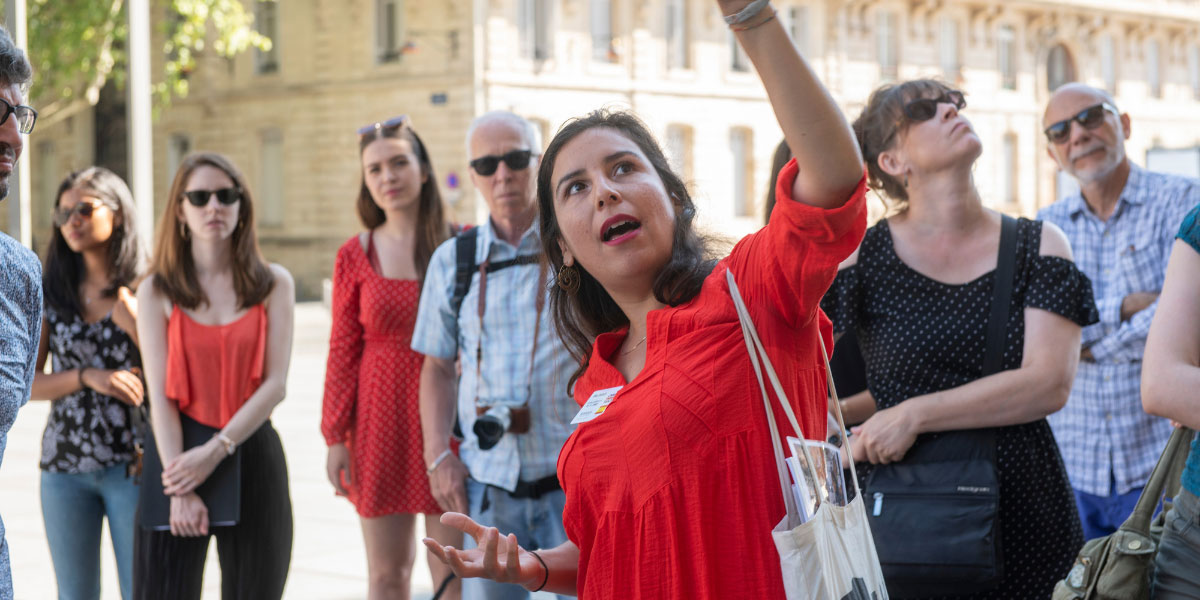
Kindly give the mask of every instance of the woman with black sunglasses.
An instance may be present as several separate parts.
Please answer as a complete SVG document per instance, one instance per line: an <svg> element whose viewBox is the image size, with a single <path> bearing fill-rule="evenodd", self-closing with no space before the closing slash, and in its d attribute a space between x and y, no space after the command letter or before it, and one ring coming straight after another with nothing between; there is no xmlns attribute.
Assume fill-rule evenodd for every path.
<svg viewBox="0 0 1200 600"><path fill-rule="evenodd" d="M216 537L222 573L222 595L226 598L280 599L291 557L293 524L287 472L282 445L268 418L284 396L292 343L294 284L287 269L264 261L256 237L252 195L238 168L219 154L201 153L187 156L178 167L157 232L157 241L151 273L138 289L139 309L138 330L142 345L155 448L147 448L147 469L139 504L134 571L135 599L199 599L210 534ZM200 488L213 475L215 486ZM161 464L161 475L149 467Z"/></svg>
<svg viewBox="0 0 1200 600"><path fill-rule="evenodd" d="M126 184L115 174L99 166L71 173L61 183L55 200L54 229L46 251L43 284L45 307L31 399L53 401L43 436L41 462L41 499L43 516L60 598L99 599L101 589L100 569L101 525L107 518L122 597L131 598L134 522L138 491L135 474L140 444L139 411L143 396L136 328L137 305L130 288L145 268L143 248L134 223L132 196ZM53 355L52 374L43 372L49 354Z"/></svg>
<svg viewBox="0 0 1200 600"><path fill-rule="evenodd" d="M426 268L436 247L451 236L430 156L410 121L403 116L358 130L362 176L355 207L365 229L342 244L335 263L330 348L327 365L321 429L328 446L327 475L337 494L348 497L359 513L366 549L369 579L368 600L409 598L411 573L416 554L415 515L423 514L426 533L446 545L461 546L462 534L438 520L442 511L432 495L425 471L418 397L422 356L409 348ZM451 576L450 570L435 559L428 562L435 586ZM457 598L461 584L456 579L441 598Z"/></svg>
<svg viewBox="0 0 1200 600"><path fill-rule="evenodd" d="M1071 565L1083 537L1059 451L1045 417L1065 404L1078 361L1081 327L1098 320L1089 280L1074 265L1066 238L1059 228L1023 218L1016 221L1012 293L998 373L983 377L987 324L994 294L1005 284L996 278L1002 227L1001 214L984 206L972 172L983 146L963 113L966 103L962 93L933 80L917 80L876 90L854 125L873 188L882 191L891 205L892 215L868 230L858 251L845 262L822 304L838 332L855 331L866 363L868 387L878 411L852 432L854 455L871 463L857 472L868 484L878 465L901 462L914 453L949 432L971 431L966 438L994 448L992 467L999 482L998 521L1003 574L985 586L982 579L953 587L961 598L1046 598ZM884 523L876 521L875 534L885 572L890 555L906 556L915 562L923 540L913 539L911 546L881 541ZM899 505L866 483L863 490L876 517Z"/></svg>

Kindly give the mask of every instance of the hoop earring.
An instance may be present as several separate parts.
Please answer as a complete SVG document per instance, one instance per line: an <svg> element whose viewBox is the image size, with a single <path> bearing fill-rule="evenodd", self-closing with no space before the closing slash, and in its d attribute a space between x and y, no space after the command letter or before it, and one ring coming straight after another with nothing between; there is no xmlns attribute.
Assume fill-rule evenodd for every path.
<svg viewBox="0 0 1200 600"><path fill-rule="evenodd" d="M556 278L556 283L559 288L568 294L573 296L577 293L580 287L580 277L578 271L574 266L570 266L563 264L558 271Z"/></svg>

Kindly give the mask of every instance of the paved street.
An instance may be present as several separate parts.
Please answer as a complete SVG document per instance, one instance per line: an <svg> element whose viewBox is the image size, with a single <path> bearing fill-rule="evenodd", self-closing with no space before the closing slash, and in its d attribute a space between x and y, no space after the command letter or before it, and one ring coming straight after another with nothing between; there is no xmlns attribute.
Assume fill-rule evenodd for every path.
<svg viewBox="0 0 1200 600"><path fill-rule="evenodd" d="M319 302L297 305L294 353L290 372L287 398L275 411L273 421L281 436L287 456L295 518L294 550L285 598L333 600L365 598L367 589L365 559L358 519L350 503L334 495L324 475L325 447L319 432L320 410L329 328L329 314ZM6 526L11 555L16 600L53 600L56 596L53 571L43 529L38 490L38 455L49 403L32 402L22 409L8 438L7 450L0 473L0 513ZM106 533L103 554L102 600L120 600L111 550ZM432 587L422 551L414 568L414 600L428 600ZM220 579L213 542L205 576L204 599L219 599ZM418 539L424 535L418 518ZM538 593L534 598L553 598Z"/></svg>

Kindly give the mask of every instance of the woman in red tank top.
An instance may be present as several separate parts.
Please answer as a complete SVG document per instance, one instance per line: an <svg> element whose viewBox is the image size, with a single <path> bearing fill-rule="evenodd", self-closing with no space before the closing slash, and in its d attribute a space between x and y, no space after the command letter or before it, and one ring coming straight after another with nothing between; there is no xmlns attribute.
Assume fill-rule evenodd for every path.
<svg viewBox="0 0 1200 600"><path fill-rule="evenodd" d="M410 349L424 274L434 249L450 235L434 171L425 147L406 116L363 127L359 132L362 175L356 209L366 230L344 242L335 262L330 345L326 373L321 428L328 446L327 475L337 494L349 497L360 516L367 557L370 600L408 598L411 572L416 553L415 514L424 513L425 531L442 544L461 546L462 533L437 519L442 512L432 494L424 463L418 397L422 356ZM449 569L434 559L428 562L435 587L451 575ZM458 597L460 584L456 578L441 597L447 600Z"/></svg>
<svg viewBox="0 0 1200 600"><path fill-rule="evenodd" d="M696 205L644 124L628 113L597 112L565 123L548 146L536 178L542 245L558 277L550 298L558 333L581 364L571 384L576 402L603 402L604 410L589 410L562 449L557 472L567 498L562 521L569 541L552 549L524 551L515 539L454 512L442 517L478 540L478 548L464 551L428 545L463 576L483 577L588 599L784 599L780 560L770 533L786 513L772 455L772 438L725 276L733 273L807 436L823 440L826 421L825 371L817 334L831 347L831 326L817 306L841 263L859 245L865 226L863 165L854 136L836 104L796 50L769 3L745 0L717 0L718 10L732 17L734 35L757 69L794 158L779 175L778 199L768 226L742 240L719 262L693 227Z"/></svg>
<svg viewBox="0 0 1200 600"><path fill-rule="evenodd" d="M148 493L141 495L134 564L134 599L198 599L210 535L215 535L222 569L223 597L280 599L290 563L293 522L283 447L269 420L272 410L284 397L292 343L294 283L285 268L265 262L257 244L252 196L240 171L225 157L210 152L187 156L178 168L156 236L157 241L151 275L140 285L138 322L154 440L162 467L161 493L169 497L169 531L157 530L149 518ZM210 508L196 491L222 463L235 466L239 494L225 496L238 505L236 523L210 523ZM212 433L203 443L184 447L184 431Z"/></svg>

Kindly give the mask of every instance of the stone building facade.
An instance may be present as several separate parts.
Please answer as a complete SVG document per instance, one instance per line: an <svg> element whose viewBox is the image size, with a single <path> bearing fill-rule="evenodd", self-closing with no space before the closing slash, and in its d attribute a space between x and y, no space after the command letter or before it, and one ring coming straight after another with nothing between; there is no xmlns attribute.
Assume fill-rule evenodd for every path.
<svg viewBox="0 0 1200 600"><path fill-rule="evenodd" d="M445 197L457 221L476 222L487 212L470 185L464 135L471 118L488 110L507 109L535 120L547 140L564 120L600 107L631 108L646 121L696 192L702 223L733 237L760 225L771 156L781 136L760 84L710 0L244 0L254 5L260 29L276 41L271 52L252 51L232 61L207 56L190 76L190 94L162 110L154 126L155 182L160 204L180 157L192 150L215 150L229 155L244 170L257 196L263 251L295 273L301 297L315 297L331 271L336 247L360 228L353 206L359 180L356 128L364 124L408 113L429 147ZM1046 154L1040 114L1052 88L1074 79L1111 90L1133 122L1129 153L1140 164L1154 148L1183 149L1200 147L1200 0L774 0L780 19L848 115L856 116L872 89L884 82L931 76L942 78L968 92L967 113L983 141L984 153L976 167L976 182L987 204L1008 212L1030 215L1062 193L1056 167ZM96 161L99 112L86 111L39 125L26 151L32 162L35 234L44 239L56 185L66 171Z"/></svg>

